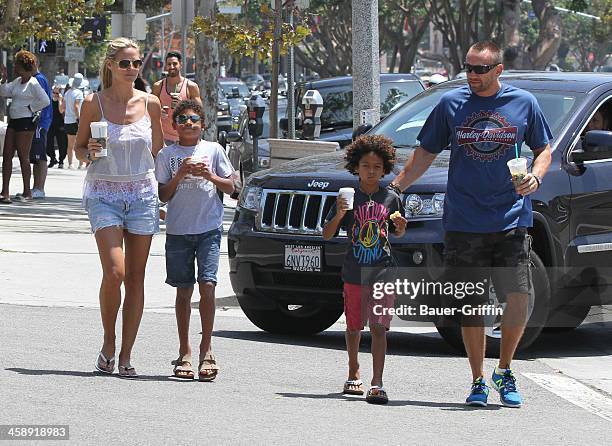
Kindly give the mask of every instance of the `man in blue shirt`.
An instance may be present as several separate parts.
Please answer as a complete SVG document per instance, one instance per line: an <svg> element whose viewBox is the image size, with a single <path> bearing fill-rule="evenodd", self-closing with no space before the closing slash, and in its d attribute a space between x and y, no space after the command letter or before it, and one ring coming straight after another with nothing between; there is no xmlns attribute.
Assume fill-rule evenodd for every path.
<svg viewBox="0 0 612 446"><path fill-rule="evenodd" d="M510 365L524 331L528 313L530 236L527 228L532 227L532 210L529 195L538 189L551 161L550 141L552 134L536 100L529 92L501 83L498 79L503 71L501 50L493 42L478 42L471 47L466 56L467 85L444 94L426 121L418 137L421 144L390 186L403 191L425 172L439 153L446 148L451 149L443 222L446 233L444 262L451 275L468 273L470 280L487 280L491 274L498 296L507 303L502 320L502 335L499 364L492 374L493 387L499 391L502 404L519 408L522 403ZM463 339L473 375L473 385L465 404L486 407L489 389L484 378L485 333L482 318L463 314L461 318ZM514 187L506 162L515 157L515 148L520 148L524 141L534 153L533 169ZM484 305L489 297L482 295L475 301L461 303Z"/></svg>
<svg viewBox="0 0 612 446"><path fill-rule="evenodd" d="M34 183L31 196L35 199L45 199L45 194L44 190L47 174L47 159L46 155L47 135L52 122L53 114L53 108L50 101L50 105L42 109L36 131L33 138L30 153L30 161L33 165L33 173ZM51 100L51 89L48 81L44 74L37 72L34 76L45 91Z"/></svg>

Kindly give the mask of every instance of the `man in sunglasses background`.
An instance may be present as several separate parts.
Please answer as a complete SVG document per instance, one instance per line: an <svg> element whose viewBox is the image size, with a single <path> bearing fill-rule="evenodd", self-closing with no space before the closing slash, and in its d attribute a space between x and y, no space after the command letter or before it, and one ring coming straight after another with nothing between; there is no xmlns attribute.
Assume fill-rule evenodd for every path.
<svg viewBox="0 0 612 446"><path fill-rule="evenodd" d="M215 291L220 252L224 208L215 188L229 195L234 191L233 180L234 169L223 148L218 143L201 140L202 123L204 115L201 105L193 99L179 102L173 113L173 125L178 134L179 142L163 148L156 158L156 176L159 183L159 199L168 203L166 219L166 283L176 288L176 314L179 337L179 357L175 362L174 374L179 378L194 379L191 345L189 339L190 302L195 282L199 285L200 301L199 307L202 326L202 335L199 352L198 374L201 381L212 381L219 370L211 349L211 340L215 311ZM193 263L197 262L197 278Z"/></svg>
<svg viewBox="0 0 612 446"><path fill-rule="evenodd" d="M167 53L165 60L165 68L167 72L167 77L155 83L151 92L159 98L162 106L162 128L166 145L170 145L178 141L178 134L173 125L172 114L178 103L183 100L190 99L194 100L201 105L200 91L198 85L194 82L187 79L181 75L182 59L182 54L174 50Z"/></svg>
<svg viewBox="0 0 612 446"><path fill-rule="evenodd" d="M530 237L526 229L532 226L532 209L529 195L538 189L551 162L550 141L552 134L535 98L531 93L500 82L499 78L503 71L502 53L495 43L486 41L472 45L466 56L467 85L445 93L427 119L418 137L420 144L390 187L403 191L423 174L442 150L451 149L443 217L443 224L446 232L444 262L450 277L468 274L470 282L492 279L499 299L506 302L502 323L502 335L499 365L493 370L492 383L505 406L520 407L522 402L510 365L523 333L527 318L528 297L531 285L529 275ZM462 334L472 373L472 387L465 404L486 407L489 388L484 377L485 334L483 318L464 315L460 319ZM519 151L524 141L534 153L532 170L519 185L513 186L506 162L515 157L515 146ZM478 306L487 304L488 292L471 301L451 302L452 306Z"/></svg>

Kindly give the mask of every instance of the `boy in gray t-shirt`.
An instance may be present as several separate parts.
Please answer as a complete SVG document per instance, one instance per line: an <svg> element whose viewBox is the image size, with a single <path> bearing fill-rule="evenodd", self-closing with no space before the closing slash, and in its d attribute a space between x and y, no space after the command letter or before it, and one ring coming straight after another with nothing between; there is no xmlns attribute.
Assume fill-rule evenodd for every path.
<svg viewBox="0 0 612 446"><path fill-rule="evenodd" d="M223 149L219 144L200 140L204 114L200 105L191 99L179 103L173 114L173 126L179 134L179 142L161 149L156 159L156 176L159 183L159 199L168 202L166 221L166 257L167 283L177 289L176 300L176 311L179 339L179 357L174 362L174 375L179 378L191 379L195 377L192 361L192 353L188 335L191 306L191 298L196 280L194 262L198 264L197 279L201 298L199 306L202 329L199 357L198 374L199 381L213 381L219 370L211 350L211 341L215 311L215 289L218 269L224 207L216 192L216 188L229 195L234 191L233 178L234 170Z"/></svg>

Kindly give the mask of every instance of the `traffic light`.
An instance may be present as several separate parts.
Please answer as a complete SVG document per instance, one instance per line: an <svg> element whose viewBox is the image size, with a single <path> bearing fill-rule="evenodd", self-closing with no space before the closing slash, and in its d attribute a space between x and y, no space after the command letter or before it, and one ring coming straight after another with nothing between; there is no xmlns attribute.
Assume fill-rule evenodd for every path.
<svg viewBox="0 0 612 446"><path fill-rule="evenodd" d="M55 40L52 40L38 39L36 49L39 54L55 54L57 50L57 44Z"/></svg>

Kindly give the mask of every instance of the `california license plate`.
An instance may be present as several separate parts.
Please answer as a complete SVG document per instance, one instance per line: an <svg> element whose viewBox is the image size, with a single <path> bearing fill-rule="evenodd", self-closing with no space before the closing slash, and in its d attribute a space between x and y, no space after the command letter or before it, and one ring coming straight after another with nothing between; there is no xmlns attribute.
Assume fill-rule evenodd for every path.
<svg viewBox="0 0 612 446"><path fill-rule="evenodd" d="M285 255L284 268L290 270L308 272L321 272L321 246L308 246L292 244L285 244Z"/></svg>

